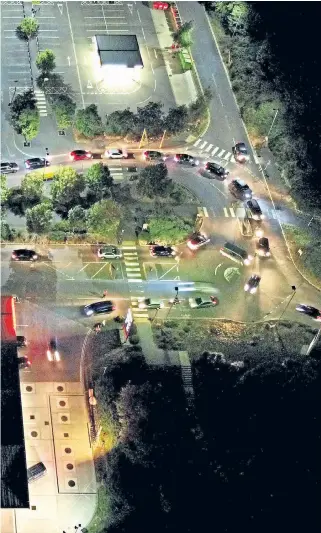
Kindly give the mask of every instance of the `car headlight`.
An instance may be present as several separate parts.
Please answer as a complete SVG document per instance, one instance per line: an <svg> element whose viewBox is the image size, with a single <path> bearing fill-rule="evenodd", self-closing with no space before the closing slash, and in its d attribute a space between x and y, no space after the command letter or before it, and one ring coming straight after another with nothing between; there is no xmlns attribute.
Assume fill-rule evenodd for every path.
<svg viewBox="0 0 321 533"><path fill-rule="evenodd" d="M247 284L245 284L244 289L244 291L248 291L249 289L249 285Z"/></svg>
<svg viewBox="0 0 321 533"><path fill-rule="evenodd" d="M60 361L60 355L58 351L55 351L55 359L58 361Z"/></svg>
<svg viewBox="0 0 321 533"><path fill-rule="evenodd" d="M146 304L141 302L138 306L140 309L145 309L146 308Z"/></svg>
<svg viewBox="0 0 321 533"><path fill-rule="evenodd" d="M257 287L252 287L250 291L251 294L253 294L257 291Z"/></svg>
<svg viewBox="0 0 321 533"><path fill-rule="evenodd" d="M195 160L195 165L199 165L200 161L199 163L199 160Z"/></svg>
<svg viewBox="0 0 321 533"><path fill-rule="evenodd" d="M266 255L268 257L272 254L270 252L266 252L265 256Z"/></svg>
<svg viewBox="0 0 321 533"><path fill-rule="evenodd" d="M52 361L52 355L50 350L47 350L47 357L49 361Z"/></svg>

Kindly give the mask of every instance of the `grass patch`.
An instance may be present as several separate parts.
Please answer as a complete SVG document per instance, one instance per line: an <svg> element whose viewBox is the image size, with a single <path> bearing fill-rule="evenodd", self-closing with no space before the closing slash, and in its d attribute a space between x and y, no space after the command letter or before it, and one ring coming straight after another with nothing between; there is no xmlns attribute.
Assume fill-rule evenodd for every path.
<svg viewBox="0 0 321 533"><path fill-rule="evenodd" d="M97 505L95 514L89 525L87 527L88 533L102 533L109 524L109 517L111 513L110 506L110 501L108 493L104 486L99 486L97 493Z"/></svg>
<svg viewBox="0 0 321 533"><path fill-rule="evenodd" d="M307 227L303 229L297 226L287 224L283 224L282 227L287 239L293 259L297 266L308 280L319 288L321 288L321 265L320 260L321 238L317 228L311 229ZM299 250L303 253L300 255Z"/></svg>
<svg viewBox="0 0 321 533"><path fill-rule="evenodd" d="M111 274L111 264L107 262L105 263L100 263L96 262L94 263L88 263L84 269L83 272L85 272L86 276L91 279L94 277L94 279L100 279L109 280L114 279Z"/></svg>
<svg viewBox="0 0 321 533"><path fill-rule="evenodd" d="M60 172L63 168L63 166L59 165L52 165L49 167L47 167L39 169L32 170L32 174L37 174L42 176L44 180L44 181L53 179L55 175L60 173Z"/></svg>

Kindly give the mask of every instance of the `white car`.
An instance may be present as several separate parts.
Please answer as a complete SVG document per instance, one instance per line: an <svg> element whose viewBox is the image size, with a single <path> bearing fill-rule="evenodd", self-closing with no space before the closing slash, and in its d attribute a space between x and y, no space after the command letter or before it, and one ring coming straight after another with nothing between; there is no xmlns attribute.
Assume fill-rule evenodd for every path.
<svg viewBox="0 0 321 533"><path fill-rule="evenodd" d="M146 298L140 297L142 298L138 298L138 308L141 309L159 309L164 307L164 302L160 300L156 300L148 298Z"/></svg>
<svg viewBox="0 0 321 533"><path fill-rule="evenodd" d="M128 154L121 149L115 149L110 149L105 151L103 157L110 159L124 159L128 158Z"/></svg>
<svg viewBox="0 0 321 533"><path fill-rule="evenodd" d="M109 259L118 259L122 257L122 251L116 247L112 245L106 245L101 248L99 248L97 252L97 256L100 258Z"/></svg>

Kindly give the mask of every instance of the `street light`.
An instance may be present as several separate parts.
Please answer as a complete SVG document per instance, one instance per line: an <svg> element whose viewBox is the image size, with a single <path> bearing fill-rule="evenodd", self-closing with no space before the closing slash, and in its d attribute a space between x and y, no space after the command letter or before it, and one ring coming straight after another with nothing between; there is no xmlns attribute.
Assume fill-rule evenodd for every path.
<svg viewBox="0 0 321 533"><path fill-rule="evenodd" d="M179 288L178 286L175 286L174 289L176 292L175 297L172 299L170 307L168 312L165 318L165 320L167 319L171 311L173 306L179 302L178 294Z"/></svg>
<svg viewBox="0 0 321 533"><path fill-rule="evenodd" d="M290 298L289 299L287 304L285 308L281 314L277 322L277 324L278 324L283 316L289 305L296 293L296 286L292 285L291 288L293 292Z"/></svg>
<svg viewBox="0 0 321 533"><path fill-rule="evenodd" d="M8 106L10 107L12 104L14 100L17 88L17 85L16 85L18 82L18 80L14 80L14 82L15 86L13 95L10 102L9 102Z"/></svg>
<svg viewBox="0 0 321 533"><path fill-rule="evenodd" d="M274 117L272 121L272 123L269 130L267 134L267 138L268 138L272 129L277 116L278 115L279 109L272 109L276 111Z"/></svg>

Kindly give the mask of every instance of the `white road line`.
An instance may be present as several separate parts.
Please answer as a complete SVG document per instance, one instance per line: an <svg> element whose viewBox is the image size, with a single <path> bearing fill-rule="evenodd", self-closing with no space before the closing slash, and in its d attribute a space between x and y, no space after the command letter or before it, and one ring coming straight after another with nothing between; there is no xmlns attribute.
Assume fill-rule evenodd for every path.
<svg viewBox="0 0 321 533"><path fill-rule="evenodd" d="M141 271L140 267L126 267L126 271L131 273L134 272L132 273L137 272L141 272Z"/></svg>
<svg viewBox="0 0 321 533"><path fill-rule="evenodd" d="M203 209L205 217L209 217L207 208L205 207L203 207Z"/></svg>
<svg viewBox="0 0 321 533"><path fill-rule="evenodd" d="M209 145L205 150L205 152L209 152L213 146L214 145L210 144Z"/></svg>
<svg viewBox="0 0 321 533"><path fill-rule="evenodd" d="M225 207L223 208L225 217L229 217L229 215L227 211L227 208Z"/></svg>
<svg viewBox="0 0 321 533"><path fill-rule="evenodd" d="M225 160L229 160L232 155L232 153L228 152L227 153L224 157L223 159Z"/></svg>
<svg viewBox="0 0 321 533"><path fill-rule="evenodd" d="M80 89L81 96L82 100L83 109L85 109L85 103L84 98L82 92L82 87L81 82L80 75L77 58L76 51L73 34L71 24L69 13L68 5L67 1L65 4L67 13L70 31L72 39L72 42L74 54L76 62L76 65L78 78Z"/></svg>
<svg viewBox="0 0 321 533"><path fill-rule="evenodd" d="M219 158L223 158L222 157L225 152L225 150L221 150L218 155Z"/></svg>
<svg viewBox="0 0 321 533"><path fill-rule="evenodd" d="M203 208L201 207L197 207L198 214L202 216L203 216Z"/></svg>
<svg viewBox="0 0 321 533"><path fill-rule="evenodd" d="M142 273L136 273L130 272L129 275L131 278L140 278L140 280L142 279L141 274Z"/></svg>
<svg viewBox="0 0 321 533"><path fill-rule="evenodd" d="M213 157L219 149L219 147L215 147L213 151L212 152Z"/></svg>
<svg viewBox="0 0 321 533"><path fill-rule="evenodd" d="M204 143L203 141L203 143L200 147L201 150L208 144L206 140Z"/></svg>
<svg viewBox="0 0 321 533"><path fill-rule="evenodd" d="M231 216L234 217L236 216L233 208L229 208Z"/></svg>
<svg viewBox="0 0 321 533"><path fill-rule="evenodd" d="M193 145L194 146L198 146L199 143L200 145L200 141L201 143L203 139L201 138L197 140Z"/></svg>
<svg viewBox="0 0 321 533"><path fill-rule="evenodd" d="M126 250L130 249L135 250L138 248L135 246L122 246L122 249L125 250L126 248Z"/></svg>
<svg viewBox="0 0 321 533"><path fill-rule="evenodd" d="M132 283L136 282L141 283L142 281L142 279L130 279L130 277L127 281L130 283Z"/></svg>

